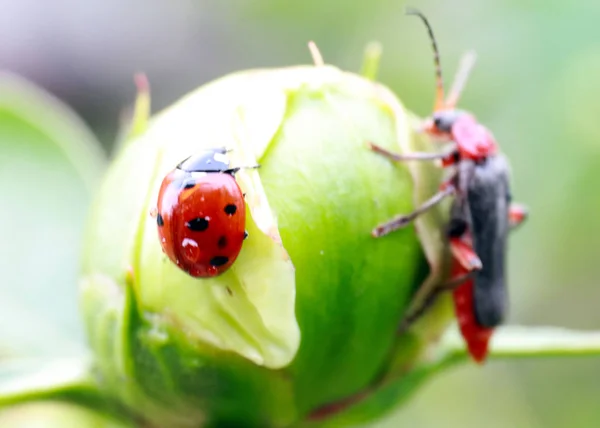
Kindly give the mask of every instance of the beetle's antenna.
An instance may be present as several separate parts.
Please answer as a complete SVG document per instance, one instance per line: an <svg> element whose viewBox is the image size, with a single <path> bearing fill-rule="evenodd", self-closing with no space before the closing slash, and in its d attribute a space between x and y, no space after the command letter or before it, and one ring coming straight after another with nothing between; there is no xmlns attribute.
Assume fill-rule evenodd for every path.
<svg viewBox="0 0 600 428"><path fill-rule="evenodd" d="M324 66L324 61L322 56L317 46L314 41L309 41L308 46L314 63L316 67Z"/></svg>
<svg viewBox="0 0 600 428"><path fill-rule="evenodd" d="M474 51L467 51L461 59L456 76L445 103L445 107L452 109L455 107L460 97L471 72L476 60L476 55Z"/></svg>
<svg viewBox="0 0 600 428"><path fill-rule="evenodd" d="M434 111L438 111L444 107L444 88L440 58L438 46L431 26L424 14L418 10L413 8L406 8L406 15L413 15L417 16L422 20L426 27L431 41L434 53L434 59L436 79L436 98L434 107Z"/></svg>

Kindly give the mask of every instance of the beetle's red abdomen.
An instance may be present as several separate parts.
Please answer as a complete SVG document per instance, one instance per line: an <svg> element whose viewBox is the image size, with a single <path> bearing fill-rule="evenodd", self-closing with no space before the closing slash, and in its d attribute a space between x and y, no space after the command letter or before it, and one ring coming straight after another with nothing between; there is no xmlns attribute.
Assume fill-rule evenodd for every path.
<svg viewBox="0 0 600 428"><path fill-rule="evenodd" d="M455 308L455 312L461 333L467 345L469 353L476 362L483 363L487 357L489 341L493 332L493 329L480 326L476 321L474 309L474 280L471 277L453 291L453 299ZM464 275L469 272L457 261L453 261L453 265L451 274L451 278L459 277Z"/></svg>

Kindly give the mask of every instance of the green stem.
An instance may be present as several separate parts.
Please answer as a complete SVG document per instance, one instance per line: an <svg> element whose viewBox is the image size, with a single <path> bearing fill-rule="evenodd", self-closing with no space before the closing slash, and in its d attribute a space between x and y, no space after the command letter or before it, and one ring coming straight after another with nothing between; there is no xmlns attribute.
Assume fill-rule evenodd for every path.
<svg viewBox="0 0 600 428"><path fill-rule="evenodd" d="M457 329L452 329L443 337L439 347L439 354L395 378L389 378L374 386L369 390L324 407L318 411L328 417L324 420L309 420L300 425L304 428L331 428L345 424L365 424L397 407L411 397L426 382L438 374L458 364L470 361L462 338ZM497 329L494 334L490 350L489 360L512 358L590 356L600 356L600 331L577 331L554 327L532 327L506 326ZM312 416L322 416L316 413Z"/></svg>
<svg viewBox="0 0 600 428"><path fill-rule="evenodd" d="M554 327L538 327L507 326L496 329L491 342L490 353L490 359L507 358L548 357L589 356L600 356L600 331L580 331ZM441 347L445 354L444 358L454 358L458 356L467 356L465 346L457 330L450 330L442 340Z"/></svg>

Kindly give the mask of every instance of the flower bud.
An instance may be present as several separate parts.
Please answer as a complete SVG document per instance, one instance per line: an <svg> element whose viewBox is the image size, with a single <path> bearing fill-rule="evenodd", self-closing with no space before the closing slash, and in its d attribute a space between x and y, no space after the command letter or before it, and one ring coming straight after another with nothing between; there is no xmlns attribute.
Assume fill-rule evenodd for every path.
<svg viewBox="0 0 600 428"><path fill-rule="evenodd" d="M450 312L444 302L405 336L397 330L410 304L443 274L443 229L446 219L446 204L429 212L408 227L381 238L372 238L371 229L397 215L409 212L438 190L441 169L431 163L395 163L367 148L370 141L397 153L436 149L415 131L415 120L388 89L379 84L330 66L304 66L270 70L256 70L232 74L198 89L150 120L147 128L125 143L108 171L89 220L81 285L81 300L90 342L96 353L101 382L133 410L158 426L195 427L202 425L285 426L305 419L328 405L375 390L382 377L408 373L447 324ZM245 195L247 238L235 263L223 275L197 279L185 273L162 252L155 215L161 180L182 160L202 150L226 146L232 166L243 167L235 176ZM243 168L259 163L259 169Z"/></svg>
<svg viewBox="0 0 600 428"><path fill-rule="evenodd" d="M77 427L127 428L133 426L127 421L123 421L102 413L75 404L58 401L45 401L41 400L22 403L0 409L0 426L16 428L37 427L54 428Z"/></svg>

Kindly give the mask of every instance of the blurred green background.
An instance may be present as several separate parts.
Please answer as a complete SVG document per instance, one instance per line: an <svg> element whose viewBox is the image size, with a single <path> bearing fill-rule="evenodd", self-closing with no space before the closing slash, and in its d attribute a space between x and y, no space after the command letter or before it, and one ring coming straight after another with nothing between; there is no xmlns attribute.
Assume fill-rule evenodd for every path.
<svg viewBox="0 0 600 428"><path fill-rule="evenodd" d="M489 126L512 162L514 197L531 208L530 221L511 238L509 277L512 303L509 322L530 325L554 325L584 329L600 329L597 250L600 246L600 227L598 223L600 172L600 41L598 30L600 3L589 0L570 1L455 0L410 2L429 16L439 42L447 86L451 81L461 54L470 47L478 51L478 62L460 104ZM328 63L358 72L365 44L374 39L384 44L379 79L394 90L407 107L423 117L431 111L434 91L432 53L425 29L416 18L403 16L404 2L393 0L352 1L202 0L191 1L121 0L56 1L0 0L0 68L24 75L71 105L92 129L109 152L116 137L121 114L134 100L133 72L146 71L152 85L153 111L161 109L196 87L222 75L246 68L283 66L310 63L306 42L315 39ZM50 169L33 169L5 150L0 152L0 177L2 181L0 268L7 274L0 288L0 356L42 351L64 356L78 352L78 345L59 341L61 329L82 336L76 309L76 284L79 235L89 201L84 189L44 193L45 179L56 185L69 177L59 177ZM600 364L596 358L492 362L483 368L470 364L443 374L428 384L401 412L380 422L377 427L599 427ZM61 219L63 229L47 227ZM55 323L35 319L49 316Z"/></svg>

